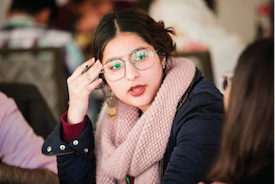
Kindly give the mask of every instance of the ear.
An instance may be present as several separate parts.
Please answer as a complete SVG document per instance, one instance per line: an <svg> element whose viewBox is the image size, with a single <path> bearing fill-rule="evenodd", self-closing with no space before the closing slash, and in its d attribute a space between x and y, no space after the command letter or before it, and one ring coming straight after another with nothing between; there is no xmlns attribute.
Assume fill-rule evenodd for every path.
<svg viewBox="0 0 275 184"><path fill-rule="evenodd" d="M40 12L36 14L35 18L38 23L44 24L48 24L51 12L52 11L48 8L46 8L40 11Z"/></svg>

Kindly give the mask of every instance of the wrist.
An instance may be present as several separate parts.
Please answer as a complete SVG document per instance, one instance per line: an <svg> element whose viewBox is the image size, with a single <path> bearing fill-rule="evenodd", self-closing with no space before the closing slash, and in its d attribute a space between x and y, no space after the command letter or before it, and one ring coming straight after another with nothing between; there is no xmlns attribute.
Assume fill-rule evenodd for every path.
<svg viewBox="0 0 275 184"><path fill-rule="evenodd" d="M83 121L85 117L85 114L84 116L80 116L79 113L74 113L69 109L67 114L67 118L66 122L69 124L77 124Z"/></svg>
<svg viewBox="0 0 275 184"><path fill-rule="evenodd" d="M63 130L62 139L64 142L69 143L78 137L81 133L85 127L86 117L85 117L83 121L75 124L71 124L67 123L67 113L68 112L64 113L61 119L62 123Z"/></svg>

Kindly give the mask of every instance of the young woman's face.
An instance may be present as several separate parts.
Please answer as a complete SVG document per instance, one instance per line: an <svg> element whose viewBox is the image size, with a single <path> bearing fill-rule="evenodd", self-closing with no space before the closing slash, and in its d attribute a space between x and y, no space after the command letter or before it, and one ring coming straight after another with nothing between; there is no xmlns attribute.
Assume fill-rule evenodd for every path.
<svg viewBox="0 0 275 184"><path fill-rule="evenodd" d="M108 42L103 53L102 64L110 63L110 61L115 61L111 66L114 70L118 67L123 68L115 63L118 57L125 63L125 75L121 75L123 77L115 81L111 81L104 70L105 76L108 86L118 98L127 104L134 106L138 108L144 112L150 105L154 99L160 87L162 81L163 75L163 69L165 65L165 58L163 58L161 62L158 55L155 51L152 45L150 45L146 42L140 37L135 34L131 33L120 33L113 39ZM138 70L129 60L129 55L132 53L138 53L133 55L132 54L132 58L142 59L144 55L139 53L143 53L142 50L148 48L151 50L154 56L153 58L152 54L148 61L154 63L143 70ZM107 67L110 69L110 66ZM137 52L140 50L141 52ZM138 61L136 65L138 65ZM144 63L141 65L145 65Z"/></svg>

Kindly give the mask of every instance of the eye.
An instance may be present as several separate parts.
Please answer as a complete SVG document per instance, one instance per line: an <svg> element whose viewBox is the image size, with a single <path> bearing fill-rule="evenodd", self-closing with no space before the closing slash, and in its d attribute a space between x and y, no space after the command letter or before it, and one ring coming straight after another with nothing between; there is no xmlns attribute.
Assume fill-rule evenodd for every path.
<svg viewBox="0 0 275 184"><path fill-rule="evenodd" d="M147 56L147 52L143 50L139 51L138 51L132 54L132 59L133 61L137 61L144 60Z"/></svg>
<svg viewBox="0 0 275 184"><path fill-rule="evenodd" d="M113 60L115 61L112 61L108 63L107 64L107 69L110 70L116 70L122 67L122 61L118 60Z"/></svg>

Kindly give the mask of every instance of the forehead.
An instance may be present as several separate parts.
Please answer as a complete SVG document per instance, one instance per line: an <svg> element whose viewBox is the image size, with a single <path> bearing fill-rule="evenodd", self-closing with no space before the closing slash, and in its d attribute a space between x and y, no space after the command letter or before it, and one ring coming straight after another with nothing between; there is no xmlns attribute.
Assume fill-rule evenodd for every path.
<svg viewBox="0 0 275 184"><path fill-rule="evenodd" d="M102 61L103 64L108 60L111 58L115 58L119 57L124 56L130 53L138 48L143 47L148 47L152 49L153 49L153 46L144 41L141 37L134 33L130 33L126 32L128 33L120 33L106 44L106 46L103 52L103 56Z"/></svg>

